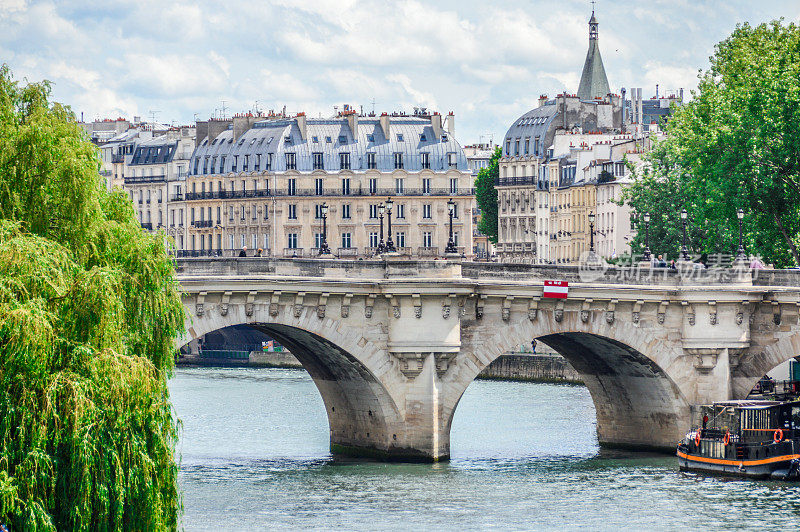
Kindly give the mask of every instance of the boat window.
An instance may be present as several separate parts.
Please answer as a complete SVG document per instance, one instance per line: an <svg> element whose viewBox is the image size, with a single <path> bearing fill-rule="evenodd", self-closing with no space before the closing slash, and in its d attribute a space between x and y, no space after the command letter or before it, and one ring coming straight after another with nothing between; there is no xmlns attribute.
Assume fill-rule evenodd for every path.
<svg viewBox="0 0 800 532"><path fill-rule="evenodd" d="M796 406L792 406L792 428L795 430L800 430L800 405Z"/></svg>

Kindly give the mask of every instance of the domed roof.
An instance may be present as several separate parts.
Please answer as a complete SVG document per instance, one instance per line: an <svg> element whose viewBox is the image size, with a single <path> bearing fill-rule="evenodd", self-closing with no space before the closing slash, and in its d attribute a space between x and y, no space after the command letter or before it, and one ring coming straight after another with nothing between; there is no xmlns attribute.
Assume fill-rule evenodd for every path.
<svg viewBox="0 0 800 532"><path fill-rule="evenodd" d="M549 102L545 104L529 111L517 119L508 130L505 137L506 141L503 146L503 156L512 156L523 155L524 150L521 146L518 153L516 153L515 141L519 139L523 140L527 138L534 139L538 136L543 142L555 117L558 113L558 106L553 102ZM542 151L545 147L540 144Z"/></svg>

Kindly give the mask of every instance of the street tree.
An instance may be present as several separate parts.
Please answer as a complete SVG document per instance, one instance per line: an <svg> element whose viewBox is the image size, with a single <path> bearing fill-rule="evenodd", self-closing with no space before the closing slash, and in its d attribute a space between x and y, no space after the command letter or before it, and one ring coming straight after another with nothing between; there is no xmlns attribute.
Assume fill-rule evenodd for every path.
<svg viewBox="0 0 800 532"><path fill-rule="evenodd" d="M499 160L502 154L502 149L498 145L494 152L487 167L480 170L476 178L475 183L477 204L481 211L481 216L478 225L479 231L490 238L490 240L496 244L498 240L498 195L495 185L499 176Z"/></svg>
<svg viewBox="0 0 800 532"><path fill-rule="evenodd" d="M800 238L800 127L800 31L799 27L779 20L753 27L747 24L738 25L732 35L717 45L708 70L700 74L698 88L689 102L678 108L666 126L667 137L646 157L645 169L637 173L625 198L638 213L650 212L657 222L651 224L650 244L654 251L674 254L680 246L680 212L684 207L689 214L690 247L694 253L734 253L738 246L737 209L744 210L745 243L747 251L779 266L799 264L798 245ZM639 231L633 243L634 252L642 252L645 231Z"/></svg>

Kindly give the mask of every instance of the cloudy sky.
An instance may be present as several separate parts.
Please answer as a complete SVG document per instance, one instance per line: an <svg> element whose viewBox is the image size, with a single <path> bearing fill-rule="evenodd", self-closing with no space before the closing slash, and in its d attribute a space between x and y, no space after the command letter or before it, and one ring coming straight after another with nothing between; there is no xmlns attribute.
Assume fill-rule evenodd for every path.
<svg viewBox="0 0 800 532"><path fill-rule="evenodd" d="M56 98L87 118L151 116L164 123L187 123L219 113L224 100L227 114L254 109L278 109L327 116L344 103L377 111L410 110L418 105L456 114L457 135L462 144L502 137L510 122L533 106L540 93L576 92L586 51L591 7L589 0L526 0L494 3L475 0L400 1L350 0L190 1L57 1L0 0L0 61L8 63L17 78L52 80ZM640 86L651 97L658 83L662 91L695 87L698 68L706 68L715 43L727 36L739 22L759 23L783 16L788 21L800 21L800 0L597 0L601 50L612 89Z"/></svg>

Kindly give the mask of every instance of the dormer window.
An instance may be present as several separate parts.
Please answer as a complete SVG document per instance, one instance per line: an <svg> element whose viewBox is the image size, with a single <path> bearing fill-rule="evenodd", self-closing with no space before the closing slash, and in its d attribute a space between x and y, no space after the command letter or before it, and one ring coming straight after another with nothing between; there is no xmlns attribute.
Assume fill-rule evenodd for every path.
<svg viewBox="0 0 800 532"><path fill-rule="evenodd" d="M291 135L288 135L284 137L284 142L287 143L291 143L292 139Z"/></svg>
<svg viewBox="0 0 800 532"><path fill-rule="evenodd" d="M367 134L367 138L368 142L373 143L375 142L374 135L375 134Z"/></svg>
<svg viewBox="0 0 800 532"><path fill-rule="evenodd" d="M444 133L441 137L441 142L445 143L448 142L448 136L445 134Z"/></svg>
<svg viewBox="0 0 800 532"><path fill-rule="evenodd" d="M347 142L347 137L342 135L343 136L339 136L338 139L339 144L346 144Z"/></svg>
<svg viewBox="0 0 800 532"><path fill-rule="evenodd" d="M404 142L404 138L403 134L397 134L396 136L397 142Z"/></svg>
<svg viewBox="0 0 800 532"><path fill-rule="evenodd" d="M427 140L426 134L422 133L421 135L420 133L420 142L426 142Z"/></svg>
<svg viewBox="0 0 800 532"><path fill-rule="evenodd" d="M317 136L313 136L312 138L312 142L314 143L318 143L319 141L318 137Z"/></svg>
<svg viewBox="0 0 800 532"><path fill-rule="evenodd" d="M326 143L332 143L332 137L330 136L326 136L325 139Z"/></svg>

